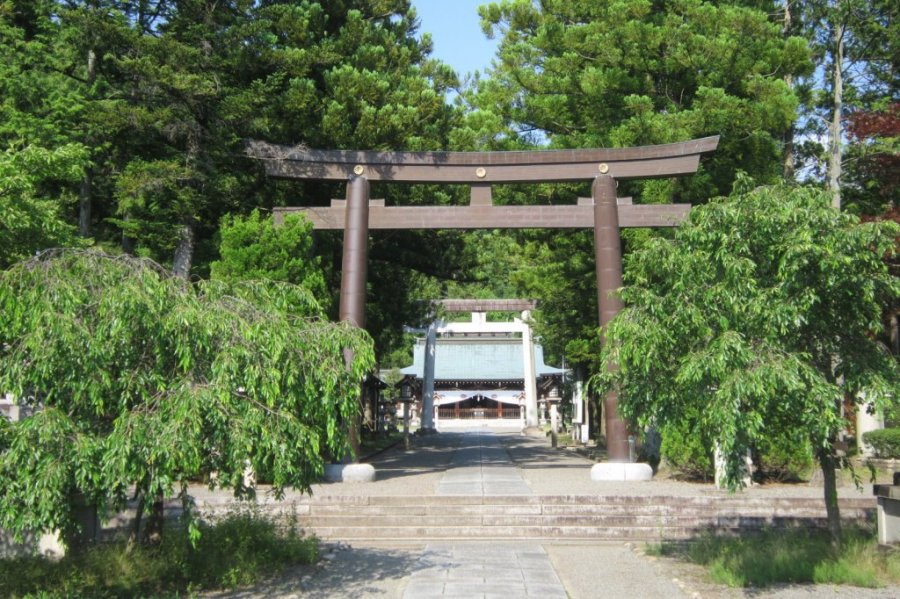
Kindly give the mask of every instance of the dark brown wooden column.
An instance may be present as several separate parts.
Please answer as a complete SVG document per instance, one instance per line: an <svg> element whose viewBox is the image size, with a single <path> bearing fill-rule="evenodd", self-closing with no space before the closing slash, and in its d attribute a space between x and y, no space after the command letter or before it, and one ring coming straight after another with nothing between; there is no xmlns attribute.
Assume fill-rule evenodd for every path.
<svg viewBox="0 0 900 599"><path fill-rule="evenodd" d="M339 317L361 328L365 327L365 303L367 271L368 218L369 206L369 183L365 177L351 177L347 187L347 199L345 220Z"/></svg>
<svg viewBox="0 0 900 599"><path fill-rule="evenodd" d="M347 198L344 233L340 303L339 314L340 320L350 322L357 327L365 328L365 305L367 274L368 217L369 207L369 184L366 178L357 176L350 179L347 188ZM357 412L349 425L349 440L355 457L359 456L359 416ZM363 400L365 389L361 387L361 400Z"/></svg>
<svg viewBox="0 0 900 599"><path fill-rule="evenodd" d="M603 175L596 177L591 188L594 202L594 229L599 319L602 331L601 336L601 343L605 343L605 330L607 325L624 306L616 290L623 286L622 267L622 259L616 195L616 183L612 176ZM629 461L628 434L626 423L619 417L617 392L611 391L604 400L604 416L606 424L608 457L610 461Z"/></svg>

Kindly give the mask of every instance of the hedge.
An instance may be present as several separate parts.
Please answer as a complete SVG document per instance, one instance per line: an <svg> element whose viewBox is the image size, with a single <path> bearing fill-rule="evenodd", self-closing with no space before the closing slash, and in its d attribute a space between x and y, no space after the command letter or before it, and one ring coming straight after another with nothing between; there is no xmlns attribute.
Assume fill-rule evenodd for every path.
<svg viewBox="0 0 900 599"><path fill-rule="evenodd" d="M884 428L864 433L862 437L864 442L872 447L876 457L889 459L894 458L900 458L900 428Z"/></svg>

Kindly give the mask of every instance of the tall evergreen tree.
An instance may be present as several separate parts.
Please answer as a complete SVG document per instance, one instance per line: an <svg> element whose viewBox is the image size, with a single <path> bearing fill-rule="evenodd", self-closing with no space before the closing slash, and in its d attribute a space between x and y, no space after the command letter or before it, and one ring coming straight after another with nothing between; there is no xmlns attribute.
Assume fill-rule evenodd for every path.
<svg viewBox="0 0 900 599"><path fill-rule="evenodd" d="M773 18L774 2L713 3L700 0L521 1L507 0L480 8L484 31L502 37L493 72L466 99L481 112L478 119L468 118L467 139L491 140L503 139L517 135L521 142L546 142L551 148L614 147L667 143L710 135L721 135L719 149L703 161L697 174L685 179L621 183L619 195L633 195L636 202L704 202L710 197L729 192L738 170L749 173L762 182L781 179L783 140L796 119L798 100L791 85L792 78L812 71L806 40L785 33L782 23ZM535 264L519 273L526 294L544 299L539 325L549 349L566 354L570 362L587 366L597 349L595 284L591 233L584 231L559 234L525 233L523 237ZM573 202L576 195L587 195L587 188L540 189L550 202ZM624 235L626 251L645 242L650 233L633 231Z"/></svg>
<svg viewBox="0 0 900 599"><path fill-rule="evenodd" d="M797 81L797 90L803 101L800 126L796 134L804 140L798 151L801 171L807 179L822 179L832 195L833 205L839 208L844 204L856 212L880 212L885 204L872 200L867 190L878 188L878 177L871 177L871 165L867 159L873 155L865 146L873 140L865 134L861 140L848 126L855 113L868 113L889 110L890 105L900 100L898 73L900 35L899 12L895 2L876 0L805 0L790 4L797 33L809 39L817 67L815 73ZM879 144L877 155L884 155L885 145Z"/></svg>

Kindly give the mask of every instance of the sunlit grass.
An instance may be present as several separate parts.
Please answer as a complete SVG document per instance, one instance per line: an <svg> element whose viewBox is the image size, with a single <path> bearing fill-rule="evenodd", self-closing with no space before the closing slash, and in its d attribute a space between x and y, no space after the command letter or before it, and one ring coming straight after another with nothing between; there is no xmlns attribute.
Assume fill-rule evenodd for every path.
<svg viewBox="0 0 900 599"><path fill-rule="evenodd" d="M294 565L314 563L318 558L317 539L300 537L294 529L281 531L272 523L252 513L241 512L229 515L215 524L202 527L202 534L196 547L191 547L186 530L178 528L166 529L161 546L150 548L137 547L128 553L123 542L100 544L56 562L37 557L0 560L0 597L99 597L166 597L190 595L199 590L233 587L252 584Z"/></svg>
<svg viewBox="0 0 900 599"><path fill-rule="evenodd" d="M756 535L739 537L707 536L686 544L665 543L648 547L648 553L673 557L705 566L710 577L715 582L734 587L766 586L777 583L821 583L871 587L900 583L900 550L879 547L871 533L857 530L847 532L840 547L833 547L827 533L792 530L790 531L764 532Z"/></svg>

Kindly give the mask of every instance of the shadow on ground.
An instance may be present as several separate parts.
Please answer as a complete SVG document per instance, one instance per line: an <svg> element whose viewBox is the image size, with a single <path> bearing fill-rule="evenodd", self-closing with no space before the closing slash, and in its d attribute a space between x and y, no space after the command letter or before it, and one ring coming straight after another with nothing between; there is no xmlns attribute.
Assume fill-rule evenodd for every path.
<svg viewBox="0 0 900 599"><path fill-rule="evenodd" d="M424 567L417 563L419 551L385 548L352 547L334 552L334 560L322 559L317 566L306 566L295 568L275 579L261 583L252 588L212 593L203 596L212 599L259 599L271 597L337 598L352 597L399 597L406 580L415 570Z"/></svg>
<svg viewBox="0 0 900 599"><path fill-rule="evenodd" d="M446 471L452 457L463 437L458 433L442 433L425 436L415 437L413 447L407 451L400 445L376 456L370 463L376 468L378 480L383 480L429 473Z"/></svg>
<svg viewBox="0 0 900 599"><path fill-rule="evenodd" d="M593 461L574 452L559 448L550 447L545 439L528 437L523 435L505 434L499 436L503 446L510 455L512 461L518 468L529 469L550 467L555 468L567 468L584 470L588 466L592 465Z"/></svg>

